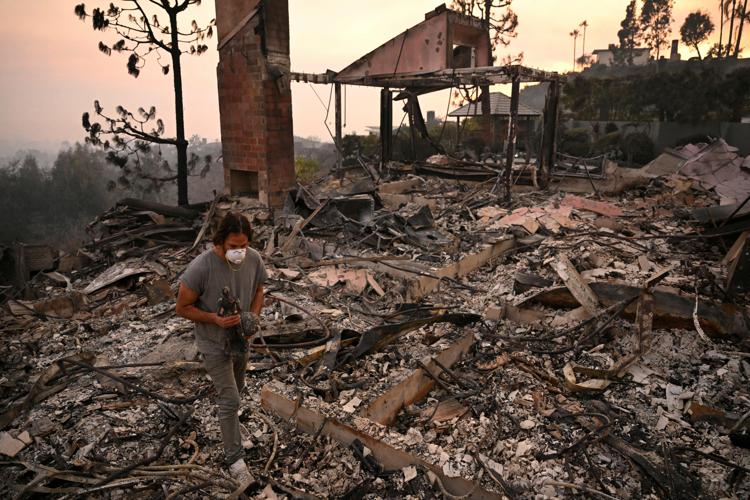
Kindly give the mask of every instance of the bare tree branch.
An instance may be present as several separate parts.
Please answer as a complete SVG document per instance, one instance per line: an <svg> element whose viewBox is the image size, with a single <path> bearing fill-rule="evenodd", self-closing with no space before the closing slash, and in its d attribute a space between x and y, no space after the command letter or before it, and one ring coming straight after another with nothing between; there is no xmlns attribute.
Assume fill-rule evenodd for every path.
<svg viewBox="0 0 750 500"><path fill-rule="evenodd" d="M188 204L187 177L193 175L199 161L198 157L189 156L184 124L183 91L180 58L185 53L200 55L208 50L208 46L200 42L213 36L215 20L202 27L194 20L187 26L180 27L177 16L192 5L199 5L201 0L114 0L105 8L95 8L90 15L83 4L76 5L74 10L77 17L83 21L91 19L94 30L114 32L121 39L110 45L99 41L99 49L108 56L113 52L128 52L127 71L136 78L147 62L148 56L156 52L156 61L165 75L172 72L175 97L175 137L163 137L164 127L162 120L155 117L155 107L148 112L140 107L138 116L118 105L116 116L106 116L97 101L94 107L96 115L101 118L102 123L91 123L88 112L83 115L82 122L87 133L86 142L107 150L107 159L122 169L123 173L121 183L125 183L128 175L156 182L177 181L178 203ZM151 145L176 147L177 153L177 170L175 175L168 163L162 163L161 168L169 172L169 176L161 176L146 172L142 166L142 157L151 153ZM162 14L168 17L168 23L162 23L157 13L149 17L147 7L157 7ZM162 50L170 55L171 63L162 61ZM207 160L199 175L205 175L211 160ZM158 158L150 158L151 163L158 162ZM149 129L155 121L156 126Z"/></svg>

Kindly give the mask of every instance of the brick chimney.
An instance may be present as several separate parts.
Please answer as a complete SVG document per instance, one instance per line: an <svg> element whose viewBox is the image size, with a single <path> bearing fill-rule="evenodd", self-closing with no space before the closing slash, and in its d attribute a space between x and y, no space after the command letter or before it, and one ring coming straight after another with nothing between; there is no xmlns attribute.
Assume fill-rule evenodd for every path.
<svg viewBox="0 0 750 500"><path fill-rule="evenodd" d="M671 45L670 60L674 61L676 60L680 60L681 57L678 50L679 48L679 40L676 39L672 40Z"/></svg>
<svg viewBox="0 0 750 500"><path fill-rule="evenodd" d="M295 182L292 108L290 79L288 0L216 0L216 16L219 41L218 87L225 184L231 194L255 196L269 207L282 207L286 193Z"/></svg>

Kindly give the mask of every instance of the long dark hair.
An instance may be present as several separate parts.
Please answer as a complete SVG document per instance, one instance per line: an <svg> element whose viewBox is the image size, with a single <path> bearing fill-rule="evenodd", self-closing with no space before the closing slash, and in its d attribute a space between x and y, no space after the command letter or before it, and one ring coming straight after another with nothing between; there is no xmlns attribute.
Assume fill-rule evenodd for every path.
<svg viewBox="0 0 750 500"><path fill-rule="evenodd" d="M214 233L213 240L214 245L222 245L230 234L245 234L249 240L252 238L251 227L249 220L245 215L234 212L229 212L222 220L217 231Z"/></svg>

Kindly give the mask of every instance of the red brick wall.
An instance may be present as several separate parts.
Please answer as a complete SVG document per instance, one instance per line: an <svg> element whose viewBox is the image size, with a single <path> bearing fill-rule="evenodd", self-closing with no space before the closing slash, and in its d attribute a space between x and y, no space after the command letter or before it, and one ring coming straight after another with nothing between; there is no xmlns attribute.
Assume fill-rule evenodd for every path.
<svg viewBox="0 0 750 500"><path fill-rule="evenodd" d="M294 182L293 126L290 88L288 79L289 65L289 38L288 5L286 0L265 1L263 15L257 15L230 40L220 39L220 60L217 70L222 142L226 182L231 192L229 170L258 172L259 198L270 206L282 206L285 194ZM217 16L228 8L221 4L232 3L232 0L216 0ZM232 32L235 27L219 26L219 32L225 35ZM232 21L237 22L245 17L246 13L238 13ZM279 70L285 74L280 82L276 80ZM262 52L264 36L267 54Z"/></svg>
<svg viewBox="0 0 750 500"><path fill-rule="evenodd" d="M261 2L261 0L216 0L215 3L217 30L218 36L220 41L235 28L235 25L241 21L251 10L256 8Z"/></svg>

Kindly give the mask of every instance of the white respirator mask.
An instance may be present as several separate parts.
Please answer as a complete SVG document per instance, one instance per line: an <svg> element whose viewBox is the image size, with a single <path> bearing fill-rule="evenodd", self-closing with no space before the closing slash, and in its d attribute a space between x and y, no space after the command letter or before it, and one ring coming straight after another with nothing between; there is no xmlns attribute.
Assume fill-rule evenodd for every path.
<svg viewBox="0 0 750 500"><path fill-rule="evenodd" d="M242 263L246 256L247 251L246 247L241 249L233 249L227 250L225 254L227 261L235 265L238 265Z"/></svg>

